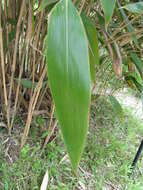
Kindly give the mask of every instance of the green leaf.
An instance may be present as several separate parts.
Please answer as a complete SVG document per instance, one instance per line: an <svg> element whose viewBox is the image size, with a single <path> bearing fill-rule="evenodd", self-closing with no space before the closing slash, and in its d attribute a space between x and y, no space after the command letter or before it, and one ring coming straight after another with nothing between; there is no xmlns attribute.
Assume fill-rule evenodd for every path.
<svg viewBox="0 0 143 190"><path fill-rule="evenodd" d="M132 60L139 72L142 79L143 79L143 63L137 55L136 53L130 53L130 56Z"/></svg>
<svg viewBox="0 0 143 190"><path fill-rule="evenodd" d="M95 73L95 62L94 57L92 53L91 49L89 49L89 54L90 66L90 70L91 80L94 84L95 80L95 76L96 78Z"/></svg>
<svg viewBox="0 0 143 190"><path fill-rule="evenodd" d="M15 38L16 34L16 26L15 29L14 27L8 35L9 42L10 42Z"/></svg>
<svg viewBox="0 0 143 190"><path fill-rule="evenodd" d="M116 0L101 0L101 3L104 13L106 26L106 28L109 23L111 21L115 6L116 2Z"/></svg>
<svg viewBox="0 0 143 190"><path fill-rule="evenodd" d="M94 83L95 80L95 65L98 65L99 63L99 56L98 41L96 28L94 24L86 15L82 13L82 20L87 34L89 45L89 50L90 66L91 78Z"/></svg>
<svg viewBox="0 0 143 190"><path fill-rule="evenodd" d="M142 88L141 96L142 108L142 112L143 110L143 90Z"/></svg>
<svg viewBox="0 0 143 190"><path fill-rule="evenodd" d="M65 144L71 161L74 172L76 172L81 156L83 150L87 132L88 126L88 116L90 101L90 73L88 51L88 43L82 21L76 9L70 0L62 0L54 7L51 13L49 21L48 32L46 44L46 55L47 61L48 75L50 86L56 109L56 113L62 132Z"/></svg>
<svg viewBox="0 0 143 190"><path fill-rule="evenodd" d="M21 79L21 81L20 81L22 86L25 88L32 89L32 85L33 87L34 89L38 83L39 82L34 82L34 85L31 80L25 79ZM42 87L46 87L45 86L47 83L47 81L44 81ZM18 84L18 79L16 78L15 79L15 80Z"/></svg>
<svg viewBox="0 0 143 190"><path fill-rule="evenodd" d="M123 121L124 115L124 113L122 107L119 102L114 96L110 95L109 98L109 100L115 113L121 120L122 121Z"/></svg>
<svg viewBox="0 0 143 190"><path fill-rule="evenodd" d="M103 16L98 12L97 11L97 15L100 26L102 30L105 30L105 21Z"/></svg>
<svg viewBox="0 0 143 190"><path fill-rule="evenodd" d="M133 13L137 13L142 14L143 12L143 2L136 2L138 3L134 3L128 4L122 7L129 11Z"/></svg>
<svg viewBox="0 0 143 190"><path fill-rule="evenodd" d="M57 2L59 1L57 0L42 0L41 4L38 10L39 11L41 11L48 7L48 6L56 3Z"/></svg>
<svg viewBox="0 0 143 190"><path fill-rule="evenodd" d="M9 18L7 20L8 23L14 26L18 25L17 24L17 19L13 19Z"/></svg>
<svg viewBox="0 0 143 190"><path fill-rule="evenodd" d="M8 37L9 44L15 37L16 33L16 27L15 27L9 32ZM7 51L8 50L7 37L6 33L4 33L4 49Z"/></svg>
<svg viewBox="0 0 143 190"><path fill-rule="evenodd" d="M143 88L143 86L139 83L135 77L130 74L126 76L125 77L125 81L129 82L127 83L131 85L129 85L132 89L133 87L132 82L135 86L136 88L139 92L142 92Z"/></svg>
<svg viewBox="0 0 143 190"><path fill-rule="evenodd" d="M117 0L117 3L121 14L124 22L126 23L126 26L128 30L130 33L134 33L135 31L134 27L133 26L130 22L125 12L122 8L120 4L119 0ZM138 42L138 40L135 34L132 34L132 38L137 48L139 47Z"/></svg>

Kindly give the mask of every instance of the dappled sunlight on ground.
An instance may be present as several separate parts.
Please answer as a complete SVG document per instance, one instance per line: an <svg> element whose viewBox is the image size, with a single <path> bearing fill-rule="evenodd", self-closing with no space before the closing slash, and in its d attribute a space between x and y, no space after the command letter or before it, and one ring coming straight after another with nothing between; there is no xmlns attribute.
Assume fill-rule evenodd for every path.
<svg viewBox="0 0 143 190"><path fill-rule="evenodd" d="M131 108L132 109L132 113L134 114L138 117L142 119L143 119L143 108L141 98L137 97L134 96L136 95L134 95L130 93L129 93L128 89L126 89L122 90L122 91L115 94L116 98L118 99L121 104L127 108Z"/></svg>

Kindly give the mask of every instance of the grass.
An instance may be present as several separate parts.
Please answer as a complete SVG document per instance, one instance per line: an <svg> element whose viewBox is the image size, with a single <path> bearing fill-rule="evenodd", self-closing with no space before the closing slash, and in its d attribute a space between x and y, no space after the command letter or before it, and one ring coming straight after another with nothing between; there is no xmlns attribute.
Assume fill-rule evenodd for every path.
<svg viewBox="0 0 143 190"><path fill-rule="evenodd" d="M45 150L41 155L41 138L37 135L39 134L38 129L31 128L31 132L29 140L25 147L19 152L14 151L19 145L16 139L17 135L17 131L14 132L14 136L11 141L16 147L12 149L12 146L8 151L8 146L1 141L0 146L0 189L5 190L39 190L44 175L47 170L49 171L49 179L48 190L110 190L114 189L123 190L143 190L142 163L142 159L140 159L135 170L132 175L129 176L130 170L130 166L134 157L143 135L143 124L141 120L133 115L131 110L124 109L124 121L121 122L118 116L114 112L111 105L104 97L92 101L90 125L86 146L82 158L79 169L79 173L78 178L72 173L70 163L66 157L66 153L60 133L58 133L56 139L46 146ZM9 156L11 148L14 154L16 155L11 162ZM4 129L0 131L0 141L2 136L7 137ZM17 123L23 124L21 121L17 119Z"/></svg>

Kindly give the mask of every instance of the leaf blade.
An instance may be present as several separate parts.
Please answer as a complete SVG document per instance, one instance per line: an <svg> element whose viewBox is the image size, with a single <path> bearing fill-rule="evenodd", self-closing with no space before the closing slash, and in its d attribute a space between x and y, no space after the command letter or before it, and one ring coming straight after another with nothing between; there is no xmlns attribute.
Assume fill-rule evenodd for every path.
<svg viewBox="0 0 143 190"><path fill-rule="evenodd" d="M39 6L38 11L41 11L45 9L49 6L54 4L58 2L58 0L43 0L41 3L40 8Z"/></svg>
<svg viewBox="0 0 143 190"><path fill-rule="evenodd" d="M116 2L116 0L101 0L101 4L104 12L105 18L106 28L109 23L112 17L114 10Z"/></svg>
<svg viewBox="0 0 143 190"><path fill-rule="evenodd" d="M84 146L88 125L88 115L90 100L90 71L89 67L88 46L86 36L83 25L79 16L75 8L70 0L62 0L55 6L51 13L50 17L48 33L47 38L47 48L46 52L48 73L52 95L55 103L56 111L66 147L72 164L73 170L76 172ZM58 50L55 57L55 49Z"/></svg>
<svg viewBox="0 0 143 190"><path fill-rule="evenodd" d="M131 3L124 6L122 7L125 9L133 13L135 13L142 14L143 12L143 2L139 2L135 3Z"/></svg>
<svg viewBox="0 0 143 190"><path fill-rule="evenodd" d="M94 24L92 22L86 15L82 13L82 20L87 34L89 45L89 50L90 66L91 78L94 83L95 80L95 65L99 65L99 54L98 41L96 28Z"/></svg>
<svg viewBox="0 0 143 190"><path fill-rule="evenodd" d="M127 26L126 26L128 30L130 33L134 33L135 31L135 30L132 24L130 23L128 18L125 12L122 8L120 3L119 0L117 0L117 3L121 14L123 19L125 22ZM132 34L132 36L134 43L135 44L138 49L139 47L139 45L138 40L135 34Z"/></svg>
<svg viewBox="0 0 143 190"><path fill-rule="evenodd" d="M133 62L138 70L140 74L141 78L143 78L143 72L142 61L141 60L136 53L130 53L130 56Z"/></svg>

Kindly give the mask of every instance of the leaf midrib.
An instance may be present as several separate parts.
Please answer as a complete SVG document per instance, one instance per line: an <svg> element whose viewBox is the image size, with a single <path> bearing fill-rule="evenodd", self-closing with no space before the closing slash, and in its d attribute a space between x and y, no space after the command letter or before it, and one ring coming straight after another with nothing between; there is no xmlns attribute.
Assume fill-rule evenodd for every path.
<svg viewBox="0 0 143 190"><path fill-rule="evenodd" d="M69 36L69 30L68 15L68 0L66 0L66 72L67 76L66 74L67 78L67 87L69 84L69 79L68 81L69 75L69 64L68 66L69 62L68 58L69 56L69 40L68 42Z"/></svg>

